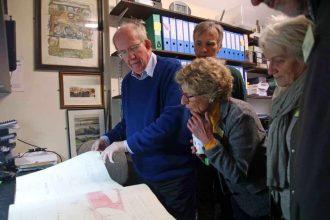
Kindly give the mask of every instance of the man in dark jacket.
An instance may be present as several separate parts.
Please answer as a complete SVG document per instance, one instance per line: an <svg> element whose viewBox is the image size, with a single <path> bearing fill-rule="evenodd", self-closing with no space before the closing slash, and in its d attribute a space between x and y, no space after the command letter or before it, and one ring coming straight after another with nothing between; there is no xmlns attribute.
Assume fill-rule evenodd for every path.
<svg viewBox="0 0 330 220"><path fill-rule="evenodd" d="M306 34L304 51L305 59L308 65L308 73L302 101L301 112L302 121L299 139L300 144L297 153L294 170L295 174L296 191L292 192L296 198L299 206L299 215L300 219L319 219L330 219L330 213L330 131L330 65L329 61L330 53L330 0L325 0L251 0L253 5L257 5L263 2L273 8L281 11L291 16L302 14L307 14L315 22L315 29L310 32L310 34Z"/></svg>

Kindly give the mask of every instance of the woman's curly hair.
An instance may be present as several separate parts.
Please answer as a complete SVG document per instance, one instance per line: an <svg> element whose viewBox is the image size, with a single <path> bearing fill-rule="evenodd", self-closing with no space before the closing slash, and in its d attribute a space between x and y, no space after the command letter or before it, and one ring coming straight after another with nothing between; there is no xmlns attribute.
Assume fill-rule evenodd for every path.
<svg viewBox="0 0 330 220"><path fill-rule="evenodd" d="M203 95L211 99L222 101L223 100L227 100L231 94L233 85L233 78L228 68L223 64L221 60L211 57L205 58L198 58L193 61L178 72L175 79L177 83L181 86L185 84L193 95Z"/></svg>

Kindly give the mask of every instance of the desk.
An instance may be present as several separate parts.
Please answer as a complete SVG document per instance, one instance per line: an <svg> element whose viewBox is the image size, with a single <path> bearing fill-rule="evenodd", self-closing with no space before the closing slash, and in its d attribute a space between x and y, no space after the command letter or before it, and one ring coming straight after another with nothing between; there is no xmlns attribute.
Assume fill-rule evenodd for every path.
<svg viewBox="0 0 330 220"><path fill-rule="evenodd" d="M13 179L5 181L3 181L0 185L0 218L1 220L5 220L9 218L8 217L9 205L14 203L15 192L16 186L16 178L13 178Z"/></svg>

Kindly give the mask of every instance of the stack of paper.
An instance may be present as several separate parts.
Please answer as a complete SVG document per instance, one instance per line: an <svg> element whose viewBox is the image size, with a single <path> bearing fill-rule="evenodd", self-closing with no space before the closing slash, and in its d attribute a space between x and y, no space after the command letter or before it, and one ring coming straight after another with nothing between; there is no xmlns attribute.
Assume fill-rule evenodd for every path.
<svg viewBox="0 0 330 220"><path fill-rule="evenodd" d="M43 151L39 151L37 152L32 152L24 154L22 157L15 158L15 164L18 169L18 172L25 171L39 170L55 165L57 162L57 156L55 153Z"/></svg>

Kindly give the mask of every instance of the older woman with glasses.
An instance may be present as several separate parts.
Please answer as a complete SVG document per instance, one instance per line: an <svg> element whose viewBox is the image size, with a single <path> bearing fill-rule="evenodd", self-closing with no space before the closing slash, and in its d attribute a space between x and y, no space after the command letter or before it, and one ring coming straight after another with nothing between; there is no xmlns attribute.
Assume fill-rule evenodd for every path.
<svg viewBox="0 0 330 220"><path fill-rule="evenodd" d="M266 134L255 112L249 104L243 101L229 97L232 90L232 77L228 69L219 60L209 57L207 58L197 58L192 63L187 65L177 73L176 80L181 87L183 94L181 101L192 113L187 125L190 131L203 143L205 155L209 160L210 164L217 169L223 190L227 189L226 193L230 194L231 205L233 210L234 219L266 219L269 212L268 193L266 186L266 163L264 142ZM193 148L193 154L197 151Z"/></svg>
<svg viewBox="0 0 330 220"><path fill-rule="evenodd" d="M297 136L298 132L300 119L299 115L300 101L305 83L306 75L306 66L304 62L303 49L303 44L308 27L312 26L312 22L302 15L293 18L277 17L272 24L268 25L261 35L259 40L259 44L263 50L265 56L269 63L269 75L273 76L278 86L275 91L272 102L272 120L269 131L269 135L267 143L267 184L271 190L272 197L274 200L274 209L278 212L273 212L274 217L280 219L297 219L296 213L298 209L296 202L294 199L295 185L293 177L294 175L294 164L295 156L298 145L298 140Z"/></svg>

